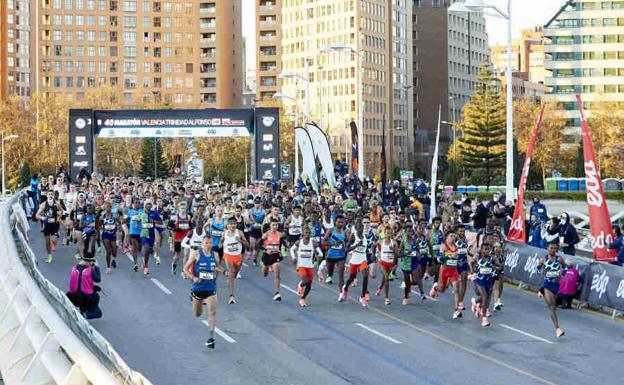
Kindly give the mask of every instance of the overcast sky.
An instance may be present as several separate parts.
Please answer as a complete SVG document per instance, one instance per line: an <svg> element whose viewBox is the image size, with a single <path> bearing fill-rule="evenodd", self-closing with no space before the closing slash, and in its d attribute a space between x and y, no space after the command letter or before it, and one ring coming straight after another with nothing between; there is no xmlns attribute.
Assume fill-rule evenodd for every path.
<svg viewBox="0 0 624 385"><path fill-rule="evenodd" d="M565 2L565 0L512 0L512 29L514 36L518 35L520 29L524 29L533 27L543 25L554 16L557 11ZM243 6L243 34L246 38L247 50L247 67L252 69L255 65L255 0L242 0ZM492 44L505 44L506 40L506 20L493 17L487 17L487 26L490 42ZM506 0L485 0L488 2L501 8L502 9L506 7Z"/></svg>

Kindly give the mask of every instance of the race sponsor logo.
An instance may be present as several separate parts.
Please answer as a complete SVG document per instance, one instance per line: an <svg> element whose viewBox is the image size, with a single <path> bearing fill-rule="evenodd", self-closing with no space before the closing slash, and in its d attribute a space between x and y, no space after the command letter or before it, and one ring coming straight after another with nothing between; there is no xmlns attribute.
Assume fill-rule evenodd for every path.
<svg viewBox="0 0 624 385"><path fill-rule="evenodd" d="M601 186L600 184L601 182L594 162L595 161L591 160L584 163L586 178L587 201L589 205L597 207L601 207L603 203L603 198L602 194L600 190Z"/></svg>
<svg viewBox="0 0 624 385"><path fill-rule="evenodd" d="M273 134L263 134L262 137L262 141L268 142L272 142L273 140Z"/></svg>
<svg viewBox="0 0 624 385"><path fill-rule="evenodd" d="M532 277L533 274L537 273L537 267L539 263L540 259L538 255L534 254L533 256L528 257L524 267L525 272L529 273L529 277Z"/></svg>
<svg viewBox="0 0 624 385"><path fill-rule="evenodd" d="M267 143L269 144L264 144L263 147L263 151L271 151L273 148L273 144L271 143Z"/></svg>
<svg viewBox="0 0 624 385"><path fill-rule="evenodd" d="M87 155L87 153L84 145L80 145L76 147L75 155L80 156Z"/></svg>
<svg viewBox="0 0 624 385"><path fill-rule="evenodd" d="M271 116L265 116L263 117L262 118L262 124L266 127L268 128L272 126L276 119L275 117Z"/></svg>
<svg viewBox="0 0 624 385"><path fill-rule="evenodd" d="M509 273L510 271L511 273L518 264L519 258L520 256L517 249L514 249L512 252L507 254L505 261L505 265L508 269Z"/></svg>
<svg viewBox="0 0 624 385"><path fill-rule="evenodd" d="M592 277L591 290L597 292L598 294L598 298L601 298L604 293L606 292L608 283L609 281L606 270L603 270L601 274L597 274Z"/></svg>
<svg viewBox="0 0 624 385"><path fill-rule="evenodd" d="M593 235L589 235L591 243L592 249L604 249L613 241L613 237L612 234L609 234L605 235L604 231L600 231L600 232L595 238Z"/></svg>
<svg viewBox="0 0 624 385"><path fill-rule="evenodd" d="M616 297L624 298L624 279L623 279L621 280L620 280L617 291L616 292Z"/></svg>
<svg viewBox="0 0 624 385"><path fill-rule="evenodd" d="M76 136L75 139L75 143L78 144L85 144L86 142L86 136Z"/></svg>
<svg viewBox="0 0 624 385"><path fill-rule="evenodd" d="M75 122L75 126L80 130L84 129L86 126L87 122L82 118L78 118Z"/></svg>
<svg viewBox="0 0 624 385"><path fill-rule="evenodd" d="M260 161L261 164L275 164L275 158L261 158Z"/></svg>
<svg viewBox="0 0 624 385"><path fill-rule="evenodd" d="M89 161L85 160L86 161L74 161L72 165L73 167L78 168L87 168L89 165Z"/></svg>
<svg viewBox="0 0 624 385"><path fill-rule="evenodd" d="M512 229L521 231L522 230L523 230L522 222L521 218L517 218L511 223L510 228Z"/></svg>

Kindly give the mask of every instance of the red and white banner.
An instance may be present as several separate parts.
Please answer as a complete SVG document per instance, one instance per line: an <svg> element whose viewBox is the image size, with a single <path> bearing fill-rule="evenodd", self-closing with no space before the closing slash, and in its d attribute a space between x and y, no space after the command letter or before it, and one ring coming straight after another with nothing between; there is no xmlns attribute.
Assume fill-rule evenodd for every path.
<svg viewBox="0 0 624 385"><path fill-rule="evenodd" d="M594 257L597 261L610 262L616 260L616 250L608 250L608 246L613 240L613 230L607 205L603 190L600 174L596 161L595 153L589 130L582 107L581 97L577 93L576 97L581 117L581 130L583 146L584 165L586 180L587 199L590 223L591 241L591 245L594 252Z"/></svg>
<svg viewBox="0 0 624 385"><path fill-rule="evenodd" d="M519 185L518 197L515 208L512 221L508 235L507 240L522 244L526 244L526 229L524 203L524 196L530 165L532 153L534 149L537 136L542 119L545 107L545 105L542 105L538 116L531 134L530 140L528 145Z"/></svg>

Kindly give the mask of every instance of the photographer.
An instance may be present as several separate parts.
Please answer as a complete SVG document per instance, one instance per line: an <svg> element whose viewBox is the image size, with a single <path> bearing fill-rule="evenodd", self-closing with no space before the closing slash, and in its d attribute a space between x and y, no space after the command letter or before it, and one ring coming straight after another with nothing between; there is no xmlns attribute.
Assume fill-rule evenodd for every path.
<svg viewBox="0 0 624 385"><path fill-rule="evenodd" d="M102 312L99 306L99 296L98 292L102 289L93 283L101 282L101 273L96 261L91 252L85 252L83 257L72 269L70 275L69 289L66 295L74 305L78 307L83 315L87 319L96 319L102 317Z"/></svg>

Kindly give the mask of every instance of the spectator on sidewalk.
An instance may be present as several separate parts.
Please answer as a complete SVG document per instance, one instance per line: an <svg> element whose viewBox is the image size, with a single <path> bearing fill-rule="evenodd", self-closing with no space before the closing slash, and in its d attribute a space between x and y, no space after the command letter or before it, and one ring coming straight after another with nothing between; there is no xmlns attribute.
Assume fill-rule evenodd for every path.
<svg viewBox="0 0 624 385"><path fill-rule="evenodd" d="M542 238L543 224L536 214L532 214L530 218L529 224L528 239L528 245L535 247L546 249L547 244L544 238Z"/></svg>
<svg viewBox="0 0 624 385"><path fill-rule="evenodd" d="M547 210L545 205L541 203L540 198L536 195L533 199L533 204L530 209L530 215L531 215L535 214L541 221L545 222L549 219L548 218Z"/></svg>
<svg viewBox="0 0 624 385"><path fill-rule="evenodd" d="M564 254L575 255L576 250L575 245L579 243L580 240L578 236L577 231L573 224L571 223L570 218L568 213L564 212L559 217L560 224L559 226L560 246Z"/></svg>
<svg viewBox="0 0 624 385"><path fill-rule="evenodd" d="M473 215L473 225L476 231L478 231L485 228L487 224L488 216L488 210L484 205L481 197L476 197L476 206L475 211Z"/></svg>
<svg viewBox="0 0 624 385"><path fill-rule="evenodd" d="M576 297L577 293L579 277L579 272L577 268L573 266L570 266L561 277L559 283L559 290L557 296L557 305L567 309L571 309L572 300Z"/></svg>
<svg viewBox="0 0 624 385"><path fill-rule="evenodd" d="M85 252L83 257L72 269L70 275L69 289L66 295L74 305L80 309L80 311L86 319L94 319L102 317L102 312L99 306L99 302L100 298L98 292L101 288L94 284L101 281L101 273L95 258L91 252Z"/></svg>
<svg viewBox="0 0 624 385"><path fill-rule="evenodd" d="M608 245L608 249L615 249L617 253L617 261L610 263L621 266L624 264L624 236L622 233L623 228L615 226L614 228L615 238L613 242Z"/></svg>

